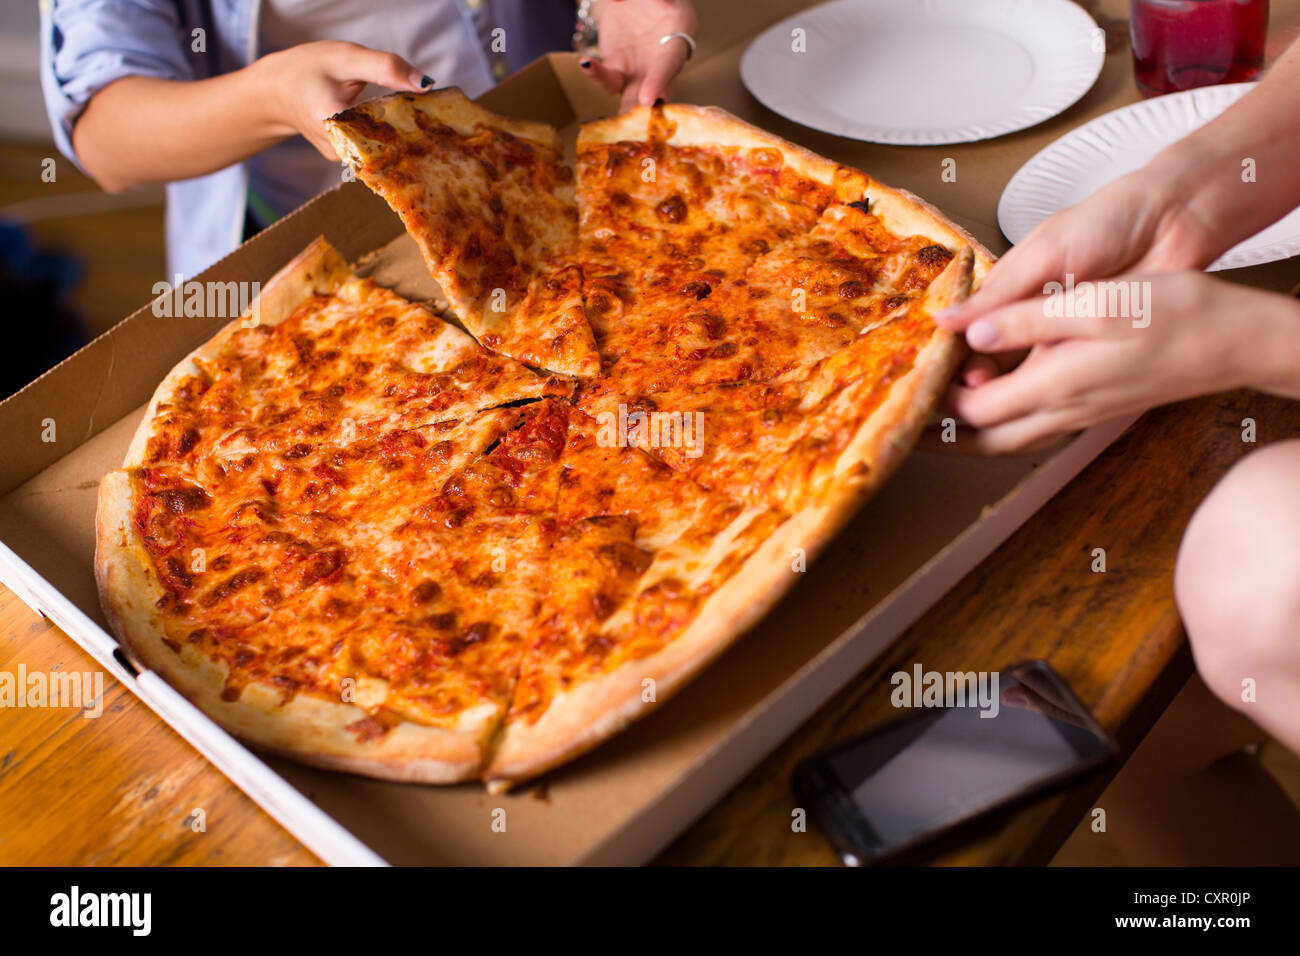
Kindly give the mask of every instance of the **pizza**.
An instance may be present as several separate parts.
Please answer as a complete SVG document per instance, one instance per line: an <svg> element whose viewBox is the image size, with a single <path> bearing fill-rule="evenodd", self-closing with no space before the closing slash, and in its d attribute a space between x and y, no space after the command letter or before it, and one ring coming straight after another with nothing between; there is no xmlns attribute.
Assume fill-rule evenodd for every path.
<svg viewBox="0 0 1300 956"><path fill-rule="evenodd" d="M443 783L482 779L495 792L569 762L662 704L766 613L811 558L891 474L913 445L961 357L960 340L932 323L933 313L965 297L992 261L975 241L922 201L709 108L658 105L583 126L571 169L555 129L487 113L455 90L385 96L330 119L335 146L400 216L451 307L445 316L357 275L322 237L272 277L251 309L177 365L155 392L121 466L100 483L95 570L105 616L132 656L168 680L217 722L252 745L315 765L396 780Z"/></svg>
<svg viewBox="0 0 1300 956"><path fill-rule="evenodd" d="M417 244L432 276L438 281L456 313L484 346L528 363L574 376L593 376L599 372L599 360L584 313L578 269L572 265L578 235L573 172L564 162L558 131L547 125L488 115L454 88L418 96L378 98L328 121L332 142L361 178L394 208Z"/></svg>

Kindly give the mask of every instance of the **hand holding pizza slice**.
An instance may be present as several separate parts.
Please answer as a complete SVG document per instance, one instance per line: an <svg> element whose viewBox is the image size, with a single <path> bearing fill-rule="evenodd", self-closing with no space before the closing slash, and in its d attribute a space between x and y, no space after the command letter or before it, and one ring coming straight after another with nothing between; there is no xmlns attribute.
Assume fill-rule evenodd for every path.
<svg viewBox="0 0 1300 956"><path fill-rule="evenodd" d="M483 110L454 88L423 94L399 94L364 103L326 120L331 141L361 179L382 196L397 213L416 242L431 274L440 283L459 320L484 346L538 368L584 377L599 373L599 361L582 305L578 274L571 262L577 245L572 171L562 163L562 149L556 130L543 124L511 120Z"/></svg>

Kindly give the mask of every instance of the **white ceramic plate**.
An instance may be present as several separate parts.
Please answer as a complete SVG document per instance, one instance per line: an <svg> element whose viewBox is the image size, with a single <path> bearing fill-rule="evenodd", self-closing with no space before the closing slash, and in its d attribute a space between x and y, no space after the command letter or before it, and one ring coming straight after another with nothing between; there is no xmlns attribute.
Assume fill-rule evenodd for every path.
<svg viewBox="0 0 1300 956"><path fill-rule="evenodd" d="M749 46L741 62L741 77L751 92L769 108L791 120L833 134L885 144L928 145L977 141L1033 126L1065 110L1092 87L1104 62L1104 43L1095 21L1070 0L838 0L797 13L763 33Z"/></svg>
<svg viewBox="0 0 1300 956"><path fill-rule="evenodd" d="M1101 116L1049 144L1017 171L1002 194L997 212L1000 229L1014 243L1020 241L1040 222L1056 212L1082 200L1111 181L1144 165L1166 146L1210 121L1252 88L1254 84L1244 83L1199 88L1146 100ZM1245 267L1283 259L1300 254L1300 208L1228 251L1210 266L1208 271Z"/></svg>

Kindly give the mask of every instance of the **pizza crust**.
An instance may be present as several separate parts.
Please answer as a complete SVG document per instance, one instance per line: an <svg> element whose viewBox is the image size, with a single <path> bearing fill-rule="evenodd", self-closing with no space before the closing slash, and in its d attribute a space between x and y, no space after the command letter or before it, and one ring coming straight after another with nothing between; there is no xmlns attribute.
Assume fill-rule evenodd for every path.
<svg viewBox="0 0 1300 956"><path fill-rule="evenodd" d="M855 490L859 498L854 507L879 488L911 450L967 351L963 337L936 326L934 333L918 355L909 373L893 384L885 401L861 427L836 464L835 474L850 481L863 461L870 465L870 471ZM922 307L929 316L968 298L974 286L974 264L977 258L970 246L961 249L941 274L932 281Z"/></svg>
<svg viewBox="0 0 1300 956"><path fill-rule="evenodd" d="M835 188L837 197L844 201L860 200L861 194L854 189L869 178L856 169L833 162L805 148L745 122L720 108L673 104L658 107L638 107L618 116L584 124L578 138L578 150L624 141L649 141L657 116L662 118L670 132L664 141L670 146L679 147L754 149L778 149L784 154L786 164L805 177Z"/></svg>
<svg viewBox="0 0 1300 956"><path fill-rule="evenodd" d="M964 247L971 250L973 257L972 287L976 289L995 260L991 252L965 230L946 217L935 207L909 191L889 187L868 176L865 196L871 200L870 207L872 212L880 217L890 231L900 236L921 235L940 241L951 251L955 252Z"/></svg>
<svg viewBox="0 0 1300 956"><path fill-rule="evenodd" d="M368 716L361 707L301 693L284 702L280 693L265 685L249 684L235 701L225 700L226 667L183 645L179 653L168 647L164 619L156 604L164 595L133 519L133 492L130 471L111 471L101 482L96 517L95 575L106 619L132 659L145 668L156 672L225 729L256 747L283 754L308 764L392 780L431 783L449 783L478 778L483 761L483 745L497 722L496 714L454 731L403 721L378 738L364 744L346 727Z"/></svg>

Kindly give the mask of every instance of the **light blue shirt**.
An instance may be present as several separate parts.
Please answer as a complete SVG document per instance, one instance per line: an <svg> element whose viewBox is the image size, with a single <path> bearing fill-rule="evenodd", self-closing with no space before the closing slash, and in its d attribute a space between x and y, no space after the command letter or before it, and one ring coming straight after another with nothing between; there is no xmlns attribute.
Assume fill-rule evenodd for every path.
<svg viewBox="0 0 1300 956"><path fill-rule="evenodd" d="M174 80L198 80L244 68L258 56L257 18L260 0L54 0L41 14L42 84L48 114L59 150L77 163L71 137L73 124L92 97L111 82L132 75ZM191 277L231 252L242 240L248 203L250 164L244 161L203 177L168 183L166 216L168 281L175 275ZM572 23L572 0L490 0L458 3L468 42L489 43L493 24L508 24L510 42L505 53L485 53L488 68L499 58L512 71L549 49L562 48ZM170 131L160 128L136 146L147 151L155 138L165 138ZM373 3L374 14L382 16L382 2Z"/></svg>

